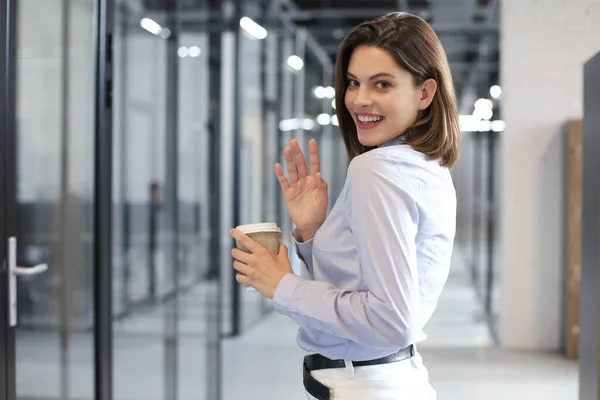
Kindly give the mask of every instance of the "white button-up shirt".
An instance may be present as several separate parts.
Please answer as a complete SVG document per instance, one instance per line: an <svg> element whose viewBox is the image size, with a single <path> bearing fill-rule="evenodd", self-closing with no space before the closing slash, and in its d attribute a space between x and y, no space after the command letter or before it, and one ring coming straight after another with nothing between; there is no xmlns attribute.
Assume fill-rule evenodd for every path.
<svg viewBox="0 0 600 400"><path fill-rule="evenodd" d="M449 272L456 224L456 194L449 170L398 139L354 158L349 166L345 184L332 210L312 240L300 244L294 236L297 252L307 268L307 277L287 274L278 286L273 299L275 309L299 323L298 343L305 351L319 353L329 358L359 361L382 357L425 339L423 328L432 315Z"/></svg>

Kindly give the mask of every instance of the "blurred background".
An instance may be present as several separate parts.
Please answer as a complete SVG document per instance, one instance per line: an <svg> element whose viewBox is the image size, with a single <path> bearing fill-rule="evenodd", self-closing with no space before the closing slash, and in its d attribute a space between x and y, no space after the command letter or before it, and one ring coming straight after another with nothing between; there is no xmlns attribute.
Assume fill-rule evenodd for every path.
<svg viewBox="0 0 600 400"><path fill-rule="evenodd" d="M582 121L598 109L599 62L588 62L600 49L600 1L464 0L20 0L2 5L3 71L15 78L4 81L6 120L0 139L4 178L0 238L17 237L16 257L20 266L48 265L47 272L19 278L15 287L17 327L8 324L7 307L0 311L4 331L0 343L8 348L0 369L6 389L0 399L100 399L133 400L304 399L300 365L303 353L295 344L297 325L273 312L270 301L236 284L232 268L230 228L245 223L276 222L288 247L292 228L273 169L292 137L306 150L312 137L320 144L323 177L329 182L331 207L343 185L348 162L334 107L334 63L339 43L356 24L397 10L417 14L430 23L444 45L450 63L461 114L461 154L452 172L458 196L458 228L451 274L435 315L425 329L429 339L419 346L440 399L597 399L597 262L590 264L589 321L589 359L579 359L582 256L583 138L599 125ZM579 362L591 363L580 378ZM291 251L294 268L299 271L299 261ZM10 281L3 270L0 284Z"/></svg>

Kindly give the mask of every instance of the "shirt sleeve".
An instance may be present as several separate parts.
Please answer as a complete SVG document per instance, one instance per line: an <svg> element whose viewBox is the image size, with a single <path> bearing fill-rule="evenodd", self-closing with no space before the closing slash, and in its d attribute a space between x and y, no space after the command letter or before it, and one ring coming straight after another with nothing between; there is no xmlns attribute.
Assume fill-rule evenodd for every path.
<svg viewBox="0 0 600 400"><path fill-rule="evenodd" d="M346 194L347 215L363 275L363 281L367 290L359 292L339 289L326 282L305 280L292 274L286 275L277 288L274 298L274 305L277 310L295 320L298 324L369 346L402 348L412 343L419 331L419 293L416 248L416 237L418 222L417 208L396 164L372 157L359 157L352 161L348 173L350 187Z"/></svg>
<svg viewBox="0 0 600 400"><path fill-rule="evenodd" d="M313 243L313 239L308 240L303 242L299 233L296 228L292 233L292 241L296 249L296 253L299 258L305 266L305 271L307 274L309 279L313 280L314 278L313 266L312 253Z"/></svg>

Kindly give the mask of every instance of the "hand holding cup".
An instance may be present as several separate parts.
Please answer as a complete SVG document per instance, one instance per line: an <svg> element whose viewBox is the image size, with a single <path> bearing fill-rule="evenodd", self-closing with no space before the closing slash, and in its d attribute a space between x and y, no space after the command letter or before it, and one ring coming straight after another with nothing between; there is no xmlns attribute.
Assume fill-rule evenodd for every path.
<svg viewBox="0 0 600 400"><path fill-rule="evenodd" d="M280 230L275 224L253 224L239 227L231 230L231 236L235 239L237 248L232 249L232 255L235 260L233 266L238 272L235 279L251 290L256 290L266 297L272 298L279 283L287 273L294 273L288 258L288 248L279 240Z"/></svg>

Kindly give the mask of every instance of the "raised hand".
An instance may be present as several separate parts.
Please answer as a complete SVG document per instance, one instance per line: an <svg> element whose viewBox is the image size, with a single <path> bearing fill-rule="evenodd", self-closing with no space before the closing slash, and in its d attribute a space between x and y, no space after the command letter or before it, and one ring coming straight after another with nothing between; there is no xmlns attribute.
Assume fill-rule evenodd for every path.
<svg viewBox="0 0 600 400"><path fill-rule="evenodd" d="M275 166L275 171L283 192L290 217L295 224L304 241L312 239L319 228L325 220L328 206L328 186L321 176L318 146L314 139L309 141L310 164L310 172L308 171L304 155L298 143L295 139L290 142L291 148L284 149L284 154L290 181L286 178L283 168L278 162Z"/></svg>

